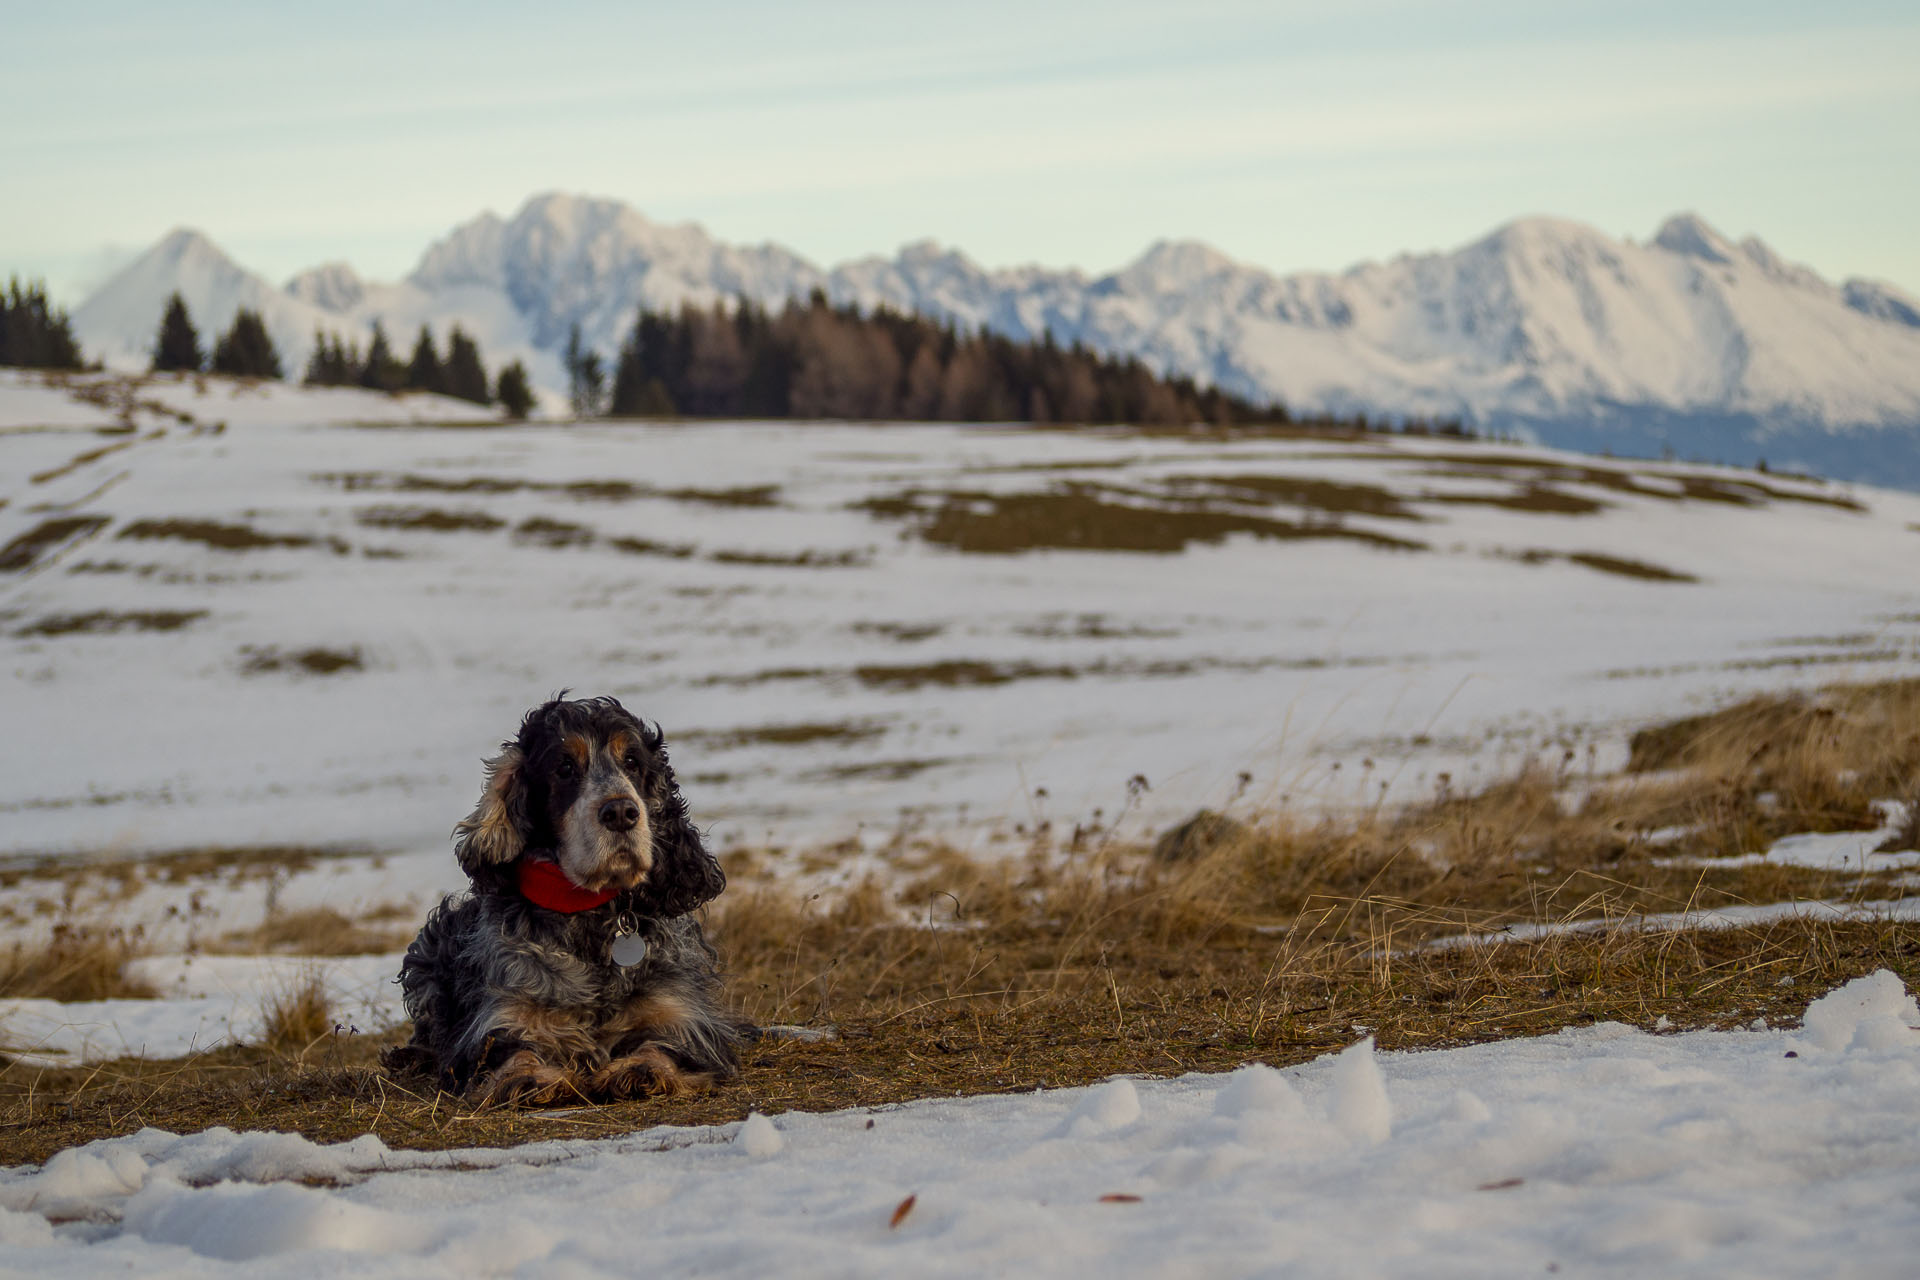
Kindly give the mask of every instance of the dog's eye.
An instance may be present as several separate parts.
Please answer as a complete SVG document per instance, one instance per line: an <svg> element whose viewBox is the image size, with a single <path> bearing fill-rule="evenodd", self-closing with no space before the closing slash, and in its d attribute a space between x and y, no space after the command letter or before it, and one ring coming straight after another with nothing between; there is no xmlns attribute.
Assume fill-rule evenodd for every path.
<svg viewBox="0 0 1920 1280"><path fill-rule="evenodd" d="M556 768L556 775L562 780L569 781L576 777L579 771L577 763L570 757L562 757Z"/></svg>
<svg viewBox="0 0 1920 1280"><path fill-rule="evenodd" d="M640 758L636 752L629 752L625 758L625 767L630 771L636 773L641 771L642 766Z"/></svg>

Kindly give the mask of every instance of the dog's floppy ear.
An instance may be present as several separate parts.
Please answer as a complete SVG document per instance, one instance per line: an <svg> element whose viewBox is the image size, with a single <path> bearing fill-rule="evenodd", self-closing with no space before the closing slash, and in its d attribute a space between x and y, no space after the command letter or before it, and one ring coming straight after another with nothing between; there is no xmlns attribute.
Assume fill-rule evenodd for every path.
<svg viewBox="0 0 1920 1280"><path fill-rule="evenodd" d="M524 850L531 831L528 815L524 754L516 744L506 744L500 754L486 762L488 782L474 811L454 828L456 859L471 879L517 859Z"/></svg>
<svg viewBox="0 0 1920 1280"><path fill-rule="evenodd" d="M661 743L655 750L658 790L650 795L653 867L645 881L634 892L634 906L643 913L664 918L687 913L718 896L726 887L726 876L694 827Z"/></svg>

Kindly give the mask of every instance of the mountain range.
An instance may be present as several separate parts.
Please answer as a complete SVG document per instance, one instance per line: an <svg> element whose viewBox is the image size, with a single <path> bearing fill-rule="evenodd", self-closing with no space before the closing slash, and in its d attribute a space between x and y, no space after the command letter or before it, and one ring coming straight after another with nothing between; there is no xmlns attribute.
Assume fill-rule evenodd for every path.
<svg viewBox="0 0 1920 1280"><path fill-rule="evenodd" d="M400 283L367 282L343 262L311 268L279 287L238 265L200 232L174 230L80 304L71 316L84 347L112 364L145 362L167 294L179 290L204 330L223 328L241 305L259 310L290 368L299 370L318 330L361 339L378 318L403 359L422 323L441 339L455 321L478 339L491 365L517 356L550 394L565 386L560 353L576 323L588 344L611 356L641 309L748 299L771 307L819 288L838 303L892 307L1024 339L1046 333L1264 401L1373 418L1449 417L1563 446L1628 454L1658 453L1799 467L1839 478L1920 487L1920 301L1883 281L1830 282L1751 237L1737 242L1691 213L1669 218L1647 242L1616 239L1576 221L1521 217L1462 247L1323 273L1272 274L1195 241L1158 242L1126 267L1101 275L1031 266L992 270L928 241L824 270L780 245L727 245L693 224L661 225L616 200L552 193L534 197L509 219L486 212L435 242Z"/></svg>

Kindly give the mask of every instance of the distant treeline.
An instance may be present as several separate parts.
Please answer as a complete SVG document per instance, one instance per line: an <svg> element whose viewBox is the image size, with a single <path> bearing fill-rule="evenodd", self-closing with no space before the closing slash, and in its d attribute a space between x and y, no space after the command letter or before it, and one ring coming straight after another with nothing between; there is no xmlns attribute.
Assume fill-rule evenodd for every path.
<svg viewBox="0 0 1920 1280"><path fill-rule="evenodd" d="M72 334L67 313L50 307L43 282L29 282L24 287L17 277L11 280L8 289L0 295L0 366L59 369L78 369L84 366L81 351Z"/></svg>
<svg viewBox="0 0 1920 1280"><path fill-rule="evenodd" d="M575 411L623 416L741 417L1168 424L1280 424L1293 421L1285 407L1261 405L1187 379L1158 377L1137 359L1101 356L1078 345L1062 348L1049 337L1023 343L991 333L975 333L883 308L870 313L831 305L817 290L811 298L773 313L750 303L701 309L687 306L672 314L641 311L619 355L608 387L597 355L571 343L567 358Z"/></svg>
<svg viewBox="0 0 1920 1280"><path fill-rule="evenodd" d="M461 398L479 405L501 404L513 417L525 417L534 403L523 365L515 361L502 370L497 387L491 387L477 344L457 325L450 331L447 357L442 360L428 327L423 325L410 362L401 363L394 355L382 326L376 321L366 355L362 357L357 344L317 331L303 380L306 385L363 387L383 391L421 390ZM176 292L168 300L152 350L151 369L156 372L210 372L240 377L284 379L282 362L259 312L244 308L237 310L229 329L218 337L211 355L205 353L183 297Z"/></svg>
<svg viewBox="0 0 1920 1280"><path fill-rule="evenodd" d="M599 354L583 346L576 325L564 357L577 416L787 418L1234 426L1290 425L1353 429L1393 429L1386 420L1292 415L1284 406L1261 404L1182 377L1158 376L1138 359L1100 355L1076 343L1062 348L1049 335L1023 342L881 308L872 312L832 305L819 290L774 312L749 302L667 312L640 311L609 373ZM516 359L490 380L477 343L456 324L448 334L444 358L429 327L422 325L409 359L401 361L377 320L366 351L337 335L317 331L302 381L307 385L432 392L499 407L514 418L526 417L536 402L525 367ZM152 369L277 379L286 375L260 313L242 307L207 354L180 293L169 297L152 349ZM84 363L65 314L50 308L43 285L15 281L0 298L0 365L79 369ZM1398 428L1411 434L1472 435L1458 420L1406 420Z"/></svg>
<svg viewBox="0 0 1920 1280"><path fill-rule="evenodd" d="M213 372L232 376L277 379L284 376L280 359L259 312L244 308L238 309L228 329L217 337L211 356L205 353L183 297L177 291L171 295L164 310L151 355L151 369L156 372Z"/></svg>
<svg viewBox="0 0 1920 1280"><path fill-rule="evenodd" d="M446 357L441 356L428 326L422 325L410 359L402 363L394 354L381 323L375 322L367 351L363 357L357 344L317 332L303 381L315 386L359 386L388 392L415 390L451 396L483 406L498 402L511 417L523 418L532 410L534 399L524 366L517 360L506 365L491 388L479 347L457 324L449 331Z"/></svg>
<svg viewBox="0 0 1920 1280"><path fill-rule="evenodd" d="M817 290L805 303L791 302L776 313L746 302L665 313L641 310L614 364L610 384L598 355L581 347L577 328L566 354L574 410L582 416L815 417L878 420L1017 421L1048 423L1251 426L1288 424L1366 429L1367 419L1297 418L1281 405L1260 404L1183 377L1159 377L1137 359L1099 355L1078 344L1062 348L1049 335L1026 343L990 333L965 333L945 324L883 308L866 314L851 306L835 307ZM1409 421L1402 428L1417 433L1467 435L1460 422Z"/></svg>

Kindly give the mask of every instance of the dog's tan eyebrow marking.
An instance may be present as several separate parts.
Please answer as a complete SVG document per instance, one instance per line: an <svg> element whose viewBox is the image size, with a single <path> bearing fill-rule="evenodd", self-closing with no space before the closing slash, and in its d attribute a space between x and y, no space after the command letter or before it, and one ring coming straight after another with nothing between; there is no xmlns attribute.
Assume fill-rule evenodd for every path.
<svg viewBox="0 0 1920 1280"><path fill-rule="evenodd" d="M606 747L608 754L617 761L623 760L631 742L630 734L625 730L618 730L608 739Z"/></svg>
<svg viewBox="0 0 1920 1280"><path fill-rule="evenodd" d="M590 762L591 747L582 736L569 734L563 740L562 745L564 750L573 757L577 765L584 770Z"/></svg>

